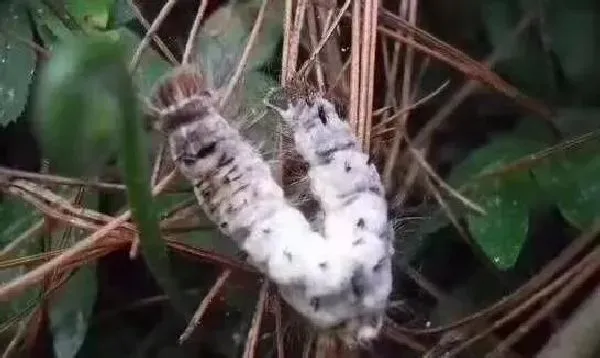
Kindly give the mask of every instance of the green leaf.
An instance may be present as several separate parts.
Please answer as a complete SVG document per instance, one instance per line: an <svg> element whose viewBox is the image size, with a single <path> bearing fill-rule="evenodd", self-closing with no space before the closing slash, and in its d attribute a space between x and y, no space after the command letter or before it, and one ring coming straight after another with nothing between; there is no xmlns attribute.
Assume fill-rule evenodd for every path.
<svg viewBox="0 0 600 358"><path fill-rule="evenodd" d="M116 0L94 0L90 1L78 0L64 0L66 9L72 17L73 16L78 23L85 27L93 29L105 29L108 23L110 11L115 1Z"/></svg>
<svg viewBox="0 0 600 358"><path fill-rule="evenodd" d="M555 200L563 216L574 226L582 230L588 228L600 214L600 159L597 154L600 149L600 139L596 138L566 152L555 154L534 169L535 177L547 196Z"/></svg>
<svg viewBox="0 0 600 358"><path fill-rule="evenodd" d="M565 107L557 110L556 116L552 118L553 123L563 136L567 138L580 135L600 128L600 107Z"/></svg>
<svg viewBox="0 0 600 358"><path fill-rule="evenodd" d="M221 87L228 79L235 69L243 52L260 6L262 0L252 0L248 1L235 1L219 8L206 21L199 36L198 51L199 59L205 69L211 84L216 87ZM258 35L253 47L245 71L252 71L266 64L273 56L281 38L282 33L283 7L281 1L271 1L265 13L265 17Z"/></svg>
<svg viewBox="0 0 600 358"><path fill-rule="evenodd" d="M561 0L546 1L543 26L543 30L551 48L558 58L564 74L577 92L586 92L585 97L597 103L596 97L599 93L596 84L600 78L600 71L597 65L600 49L598 45L600 38L600 6L596 0L575 0L566 2Z"/></svg>
<svg viewBox="0 0 600 358"><path fill-rule="evenodd" d="M0 2L0 128L17 119L25 108L29 94L29 87L36 64L36 53L22 41L32 41L32 32L28 21L27 10L24 4L12 1Z"/></svg>
<svg viewBox="0 0 600 358"><path fill-rule="evenodd" d="M53 295L48 307L49 311L50 327L53 338L53 347L56 358L71 358L76 356L85 339L88 328L88 323L91 317L97 294L96 263L91 263L77 269L67 282L61 286L60 290ZM83 230L69 228L53 232L49 245L51 250L68 248L87 236ZM92 192L84 192L81 205L88 208L97 209L98 205L98 196Z"/></svg>
<svg viewBox="0 0 600 358"><path fill-rule="evenodd" d="M40 81L38 96L36 123L44 154L53 164L54 169L60 173L73 176L96 176L110 157L116 153L117 145L115 138L116 122L121 115L119 93L110 87L118 84L117 79L112 79L115 69L94 58L92 53L85 53L88 49L80 40L74 39L60 45L44 68ZM80 63L85 60L91 61L88 68ZM106 41L94 40L107 46Z"/></svg>
<svg viewBox="0 0 600 358"><path fill-rule="evenodd" d="M37 33L41 39L45 48L52 50L57 40L63 41L72 39L78 31L70 28L65 25L65 24L42 0L31 2L29 13L34 22Z"/></svg>
<svg viewBox="0 0 600 358"><path fill-rule="evenodd" d="M512 135L497 138L486 146L477 150L453 170L449 183L455 187L462 186L465 195L483 208L487 213L484 217L469 212L466 216L470 232L483 251L498 268L504 270L511 268L516 262L527 236L529 221L528 215L530 206L535 204L537 187L530 174L529 170L524 171L517 171L490 178L476 178L476 176L499 169L512 162L537 151L545 145L539 141L516 138Z"/></svg>
<svg viewBox="0 0 600 358"><path fill-rule="evenodd" d="M92 313L97 293L96 270L96 264L89 264L78 269L61 288L60 293L55 296L51 303L49 312L50 324L50 328L52 332L54 352L57 358L70 358L75 357L85 339L88 327L88 322Z"/></svg>
<svg viewBox="0 0 600 358"><path fill-rule="evenodd" d="M501 73L507 75L512 83L530 95L545 97L552 97L556 91L556 85L552 65L550 58L541 45L541 35L538 28L522 31L516 40L511 43L507 43L519 23L529 11L541 11L532 7L537 6L525 3L523 7L520 0L486 0L481 3L482 13L481 17L485 26L488 37L494 49L500 48L504 49L495 67Z"/></svg>
<svg viewBox="0 0 600 358"><path fill-rule="evenodd" d="M135 15L129 4L127 0L116 0L114 3L110 12L109 23L109 27L114 28L121 26L135 19Z"/></svg>

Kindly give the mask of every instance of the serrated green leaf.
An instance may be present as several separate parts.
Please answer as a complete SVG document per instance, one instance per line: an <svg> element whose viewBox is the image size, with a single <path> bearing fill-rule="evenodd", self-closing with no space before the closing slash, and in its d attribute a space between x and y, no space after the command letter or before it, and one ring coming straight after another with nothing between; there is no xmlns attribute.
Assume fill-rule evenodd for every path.
<svg viewBox="0 0 600 358"><path fill-rule="evenodd" d="M483 251L498 268L504 270L511 268L516 262L527 236L529 207L535 203L537 188L536 184L532 179L529 170L509 173L505 174L500 177L484 178L475 178L480 175L500 168L527 155L539 151L545 144L532 140L518 139L511 136L504 136L496 139L486 146L477 150L458 166L454 170L449 180L450 184L456 187L463 187L463 193L486 211L485 217L470 213L466 215L470 232Z"/></svg>
<svg viewBox="0 0 600 358"><path fill-rule="evenodd" d="M24 110L28 100L30 84L36 64L36 55L34 51L21 40L32 41L32 31L28 19L27 11L25 4L11 1L0 2L0 128L17 119Z"/></svg>
<svg viewBox="0 0 600 358"><path fill-rule="evenodd" d="M69 40L73 38L77 32L76 30L68 28L64 23L42 0L38 1L32 1L30 5L30 15L35 25L37 32L41 39L45 48L52 50L57 40L62 41Z"/></svg>
<svg viewBox="0 0 600 358"><path fill-rule="evenodd" d="M555 200L563 216L574 226L582 230L588 228L600 214L600 159L597 154L600 149L600 140L596 138L582 145L576 149L554 155L546 160L534 169L535 177L547 196Z"/></svg>

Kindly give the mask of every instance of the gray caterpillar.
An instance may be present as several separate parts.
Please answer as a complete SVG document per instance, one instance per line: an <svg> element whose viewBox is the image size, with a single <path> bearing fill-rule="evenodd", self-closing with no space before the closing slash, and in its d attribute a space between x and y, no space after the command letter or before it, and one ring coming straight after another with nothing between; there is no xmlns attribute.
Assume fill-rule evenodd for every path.
<svg viewBox="0 0 600 358"><path fill-rule="evenodd" d="M358 169L359 150L345 155L365 178L352 179L357 184L337 187L333 193L328 191L334 183L328 175L335 175L337 159L310 169L313 190L322 203L326 215L324 235L314 231L302 213L287 202L281 188L272 177L269 167L259 154L214 108L214 95L206 87L201 75L193 67L181 67L159 83L154 90L153 104L159 111L159 127L167 135L172 157L181 173L192 183L198 202L208 216L249 255L251 261L276 283L285 300L315 326L325 328L343 325L355 339L368 340L376 335L387 297L391 288L391 275L388 283L388 248L379 237L383 226L379 217L380 203L357 189L360 183L373 179L370 170ZM309 141L302 141L302 135L295 136L298 150L312 165L323 159L321 147L310 149ZM355 202L369 203L377 211L359 218L349 212L354 204L346 202L355 195ZM355 234L357 228L363 231L362 235ZM360 245L355 245L356 240L364 240ZM326 146L319 140L315 144Z"/></svg>

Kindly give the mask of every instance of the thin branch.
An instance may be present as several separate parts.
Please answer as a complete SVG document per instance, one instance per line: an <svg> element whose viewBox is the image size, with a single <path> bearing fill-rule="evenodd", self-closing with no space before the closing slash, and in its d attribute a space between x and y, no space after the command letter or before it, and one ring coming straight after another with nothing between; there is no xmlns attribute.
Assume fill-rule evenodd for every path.
<svg viewBox="0 0 600 358"><path fill-rule="evenodd" d="M402 140L405 136L406 127L409 115L409 112L405 112L402 116L400 122L396 127L396 131L391 148L390 153L386 160L383 171L383 179L385 187L388 188L391 186L393 170L395 166L399 153ZM401 106L404 108L409 106L411 101L412 82L414 54L414 48L407 43L405 55L402 89L402 95ZM415 26L417 19L417 10L418 2L415 0L407 0L408 4L405 15L408 19L410 25ZM412 34L408 34L408 39L413 40Z"/></svg>
<svg viewBox="0 0 600 358"><path fill-rule="evenodd" d="M277 295L273 295L274 300L275 332L275 338L276 344L277 358L284 358L284 347L282 325L282 309L280 300L280 296Z"/></svg>
<svg viewBox="0 0 600 358"><path fill-rule="evenodd" d="M173 65L177 65L178 62L172 52L168 48L164 42L156 34L152 34L152 39L156 44L163 54L169 61ZM134 14L138 20L147 31L150 29L150 25L141 12L138 7L134 4L132 0L127 0L130 7L133 10Z"/></svg>
<svg viewBox="0 0 600 358"><path fill-rule="evenodd" d="M23 275L16 278L0 287L0 301L7 301L28 287L41 281L48 274L74 258L86 250L91 248L113 230L117 228L129 219L132 211L129 210L113 220L90 236L78 242L53 260L41 265ZM174 171L166 177L157 185L153 189L153 195L155 196L164 190L165 187L170 184L177 174Z"/></svg>
<svg viewBox="0 0 600 358"><path fill-rule="evenodd" d="M361 67L360 69L361 54L360 50L361 46L361 0L353 0L352 13L351 51L350 90L349 117L349 122L353 132L355 135L359 133L359 117L361 76L360 75Z"/></svg>
<svg viewBox="0 0 600 358"><path fill-rule="evenodd" d="M179 338L178 342L181 344L187 340L193 332L198 325L208 307L213 300L220 291L223 286L231 274L231 270L224 270L217 279L215 283L204 298L188 324L184 331Z"/></svg>
<svg viewBox="0 0 600 358"><path fill-rule="evenodd" d="M177 0L168 0L152 23L146 34L138 46L134 54L130 63L129 68L130 72L134 72L140 62L141 56L145 50L148 46L152 37L156 34L159 28L171 11L176 4Z"/></svg>
<svg viewBox="0 0 600 358"><path fill-rule="evenodd" d="M445 190L451 195L455 197L467 207L481 215L486 215L486 211L480 206L476 204L469 199L465 197L456 190L446 183L431 167L420 152L420 151L409 145L409 150L413 155L416 160L432 179L436 182Z"/></svg>
<svg viewBox="0 0 600 358"><path fill-rule="evenodd" d="M64 185L93 187L98 189L109 190L122 191L126 190L126 186L122 184L117 184L93 181L82 180L78 179L55 175L37 173L7 168L7 167L0 166L0 175L4 175L9 178L25 178L44 183L52 183Z"/></svg>
<svg viewBox="0 0 600 358"><path fill-rule="evenodd" d="M5 246L4 246L0 252L0 258L6 258L10 253L14 251L19 247L25 242L35 235L40 233L44 226L44 219L39 220L33 225L18 237L16 239L12 240Z"/></svg>
<svg viewBox="0 0 600 358"><path fill-rule="evenodd" d="M291 28L288 36L285 40L289 41L289 45L287 55L287 60L284 64L286 77L284 79L284 85L289 83L295 76L299 50L300 36L304 23L304 19L308 0L298 0L298 4L296 10L293 27Z"/></svg>
<svg viewBox="0 0 600 358"><path fill-rule="evenodd" d="M258 337L260 332L261 323L266 303L266 299L268 290L268 280L265 279L262 285L260 290L259 297L255 312L251 323L251 327L248 334L244 351L242 357L245 358L252 358L255 356L255 352L258 341Z"/></svg>
<svg viewBox="0 0 600 358"><path fill-rule="evenodd" d="M321 39L318 44L313 50L309 58L304 62L302 66L298 72L301 75L308 70L308 67L316 60L318 55L327 42L331 37L333 33L339 24L344 14L352 3L352 0L346 0L346 1L327 30L325 34Z"/></svg>
<svg viewBox="0 0 600 358"><path fill-rule="evenodd" d="M290 36L292 29L292 14L293 0L285 0L284 18L283 39L282 57L281 74L280 83L282 87L286 84L288 77L287 70L288 72L288 62L290 47Z"/></svg>
<svg viewBox="0 0 600 358"><path fill-rule="evenodd" d="M202 20L208 4L208 0L201 0L200 4L189 35L186 44L184 52L182 59L182 63L186 64L190 63L192 52L194 50L194 46L197 40L198 35L200 27L201 20Z"/></svg>
<svg viewBox="0 0 600 358"><path fill-rule="evenodd" d="M262 0L262 2L257 16L242 55L238 63L237 67L226 88L219 102L219 107L223 108L244 72L250 53L255 42L263 22L266 6L269 0Z"/></svg>

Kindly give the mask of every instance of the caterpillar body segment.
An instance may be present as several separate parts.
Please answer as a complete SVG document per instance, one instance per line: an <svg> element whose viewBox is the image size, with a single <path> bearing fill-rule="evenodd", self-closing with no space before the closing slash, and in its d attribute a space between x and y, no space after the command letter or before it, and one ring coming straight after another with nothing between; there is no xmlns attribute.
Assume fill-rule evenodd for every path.
<svg viewBox="0 0 600 358"><path fill-rule="evenodd" d="M342 324L353 328L352 334L358 334L366 311L369 315L372 310L365 306L361 295L357 295L357 286L362 277L357 278L358 257L353 258L356 252L350 245L341 246L339 242L346 242L340 237L327 238L313 230L301 212L286 202L283 191L273 178L268 165L254 148L215 110L213 94L206 90L201 75L194 69L184 67L175 71L156 87L153 103L159 110L160 127L167 136L172 157L179 170L193 185L198 202L210 219L214 221L222 232L236 241L238 245L248 253L250 260L278 285L284 299L316 327L328 328ZM360 284L367 288L370 284Z"/></svg>
<svg viewBox="0 0 600 358"><path fill-rule="evenodd" d="M327 100L317 95L307 99L300 99L284 110L279 110L285 122L291 127L297 150L309 164L308 177L311 184L311 191L321 204L323 219L323 230L325 238L335 246L337 251L345 255L345 260L352 263L353 273L351 286L364 314L362 319L368 321L375 317L375 324L362 324L362 328L358 328L366 338L377 334L392 288L392 276L391 257L393 253L393 231L388 219L383 185L374 165L370 163L368 155L363 153L348 124L339 117L334 106Z"/></svg>

